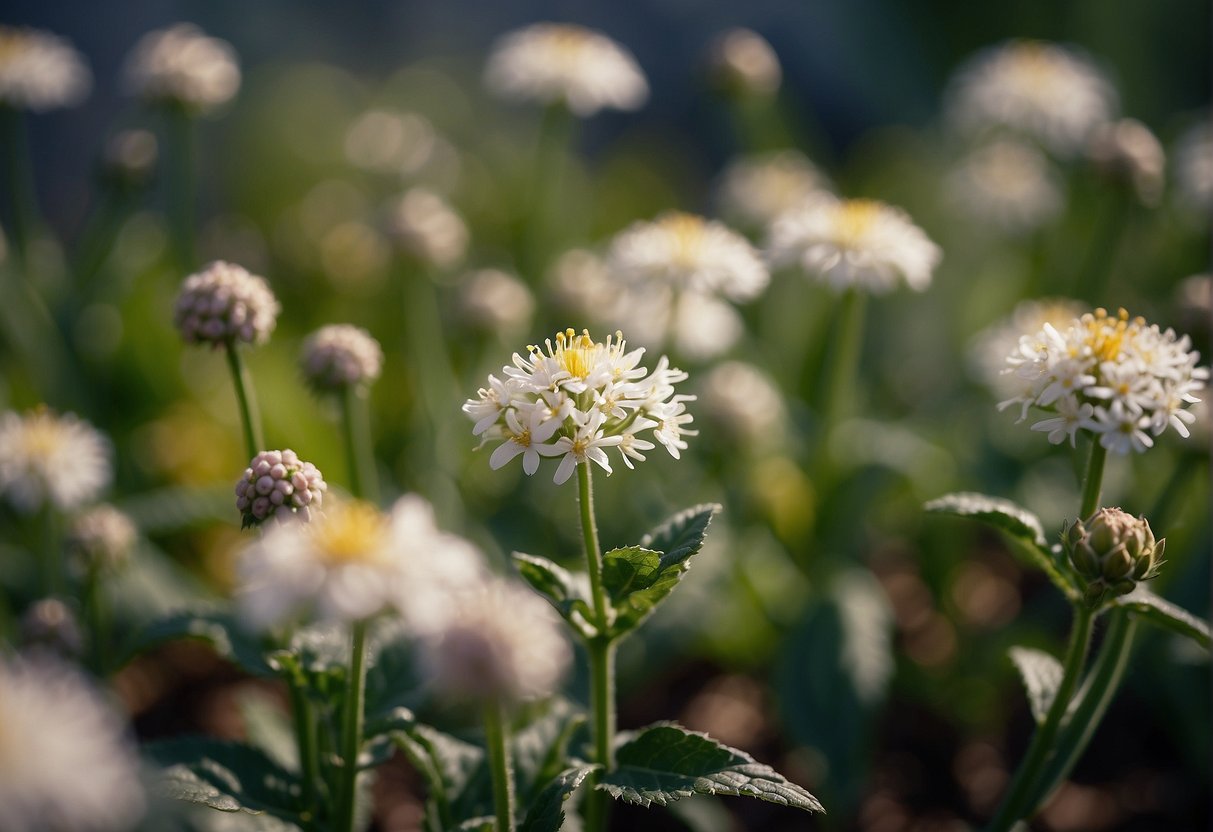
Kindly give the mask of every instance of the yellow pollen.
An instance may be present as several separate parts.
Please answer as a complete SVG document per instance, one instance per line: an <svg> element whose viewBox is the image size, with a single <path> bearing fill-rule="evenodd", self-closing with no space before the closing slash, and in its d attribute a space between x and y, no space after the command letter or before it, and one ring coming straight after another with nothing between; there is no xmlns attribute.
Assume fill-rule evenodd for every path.
<svg viewBox="0 0 1213 832"><path fill-rule="evenodd" d="M519 433L510 433L510 439L518 445L529 448L532 442L531 433L528 427Z"/></svg>
<svg viewBox="0 0 1213 832"><path fill-rule="evenodd" d="M308 526L321 559L330 566L377 561L383 558L388 529L388 519L371 504L358 501L338 505Z"/></svg>
<svg viewBox="0 0 1213 832"><path fill-rule="evenodd" d="M705 228L705 223L701 217L681 212L673 212L664 216L661 221L661 225L672 237L674 241L674 259L677 264L684 266L692 265L696 260Z"/></svg>
<svg viewBox="0 0 1213 832"><path fill-rule="evenodd" d="M1082 322L1087 331L1086 342L1095 358L1100 362L1117 360L1122 350L1124 340L1131 324L1138 326L1145 321L1139 317L1130 321L1127 311L1121 307L1116 317L1110 317L1105 309L1099 308L1092 314L1083 315Z"/></svg>
<svg viewBox="0 0 1213 832"><path fill-rule="evenodd" d="M588 440L579 438L573 441L571 450L576 457L584 457L589 446Z"/></svg>
<svg viewBox="0 0 1213 832"><path fill-rule="evenodd" d="M557 334L555 351L551 354L572 377L583 379L588 376L593 365L594 352L597 346L590 336L588 330L583 330L582 334L577 335L573 329L569 328L565 332Z"/></svg>
<svg viewBox="0 0 1213 832"><path fill-rule="evenodd" d="M839 206L835 224L835 229L839 244L848 248L856 247L870 230L884 206L878 201L867 199L854 199L845 201Z"/></svg>

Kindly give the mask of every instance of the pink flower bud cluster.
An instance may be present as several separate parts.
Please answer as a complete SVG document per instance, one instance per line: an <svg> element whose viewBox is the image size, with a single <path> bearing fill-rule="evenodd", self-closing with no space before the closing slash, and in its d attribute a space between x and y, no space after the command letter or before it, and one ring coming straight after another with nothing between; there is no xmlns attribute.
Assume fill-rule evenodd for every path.
<svg viewBox="0 0 1213 832"><path fill-rule="evenodd" d="M320 471L312 463L301 460L292 449L264 451L253 458L235 488L237 508L243 513L245 526L258 524L273 516L281 521L287 519L293 514L304 520L310 520L312 511L320 507L327 486Z"/></svg>
<svg viewBox="0 0 1213 832"><path fill-rule="evenodd" d="M200 272L187 277L175 303L174 322L186 343L209 343L217 346L227 342L264 343L274 328L280 307L264 278L253 275L240 266L222 261L215 261Z"/></svg>
<svg viewBox="0 0 1213 832"><path fill-rule="evenodd" d="M340 324L326 326L309 335L304 341L300 361L303 374L307 382L318 391L337 391L350 386L372 382L380 376L383 360L383 352L378 342L364 329L350 325Z"/></svg>

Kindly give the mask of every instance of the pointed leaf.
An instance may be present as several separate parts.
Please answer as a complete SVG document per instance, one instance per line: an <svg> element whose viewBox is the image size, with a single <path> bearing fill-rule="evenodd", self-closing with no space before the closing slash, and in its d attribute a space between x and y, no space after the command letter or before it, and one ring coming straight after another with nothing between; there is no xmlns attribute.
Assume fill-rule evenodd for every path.
<svg viewBox="0 0 1213 832"><path fill-rule="evenodd" d="M658 578L662 569L662 552L635 546L611 550L603 556L602 581L612 603L618 605L632 593L649 588Z"/></svg>
<svg viewBox="0 0 1213 832"><path fill-rule="evenodd" d="M150 743L143 750L152 760L165 769L165 787L175 798L207 805L222 811L256 814L264 812L297 823L302 810L301 787L297 777L279 765L263 752L249 745L203 737L188 737Z"/></svg>
<svg viewBox="0 0 1213 832"><path fill-rule="evenodd" d="M698 505L684 510L672 516L643 537L640 542L641 547L662 552L664 562L682 561L696 553L702 547L707 528L713 515L722 509L718 503Z"/></svg>
<svg viewBox="0 0 1213 832"><path fill-rule="evenodd" d="M513 732L510 738L512 758L514 762L518 797L523 804L534 798L540 788L567 767L568 747L573 735L586 721L586 715L568 700L558 697L545 704L542 713L525 726Z"/></svg>
<svg viewBox="0 0 1213 832"><path fill-rule="evenodd" d="M587 639L597 634L591 622L595 619L591 610L588 576L581 573L574 573L545 558L514 551L512 556L522 578L547 599L570 624Z"/></svg>
<svg viewBox="0 0 1213 832"><path fill-rule="evenodd" d="M130 661L137 655L167 642L182 639L196 639L210 644L218 655L254 675L273 676L273 671L266 661L262 644L254 637L244 631L230 613L219 610L195 610L174 613L153 622L138 632L123 653L122 664Z"/></svg>
<svg viewBox="0 0 1213 832"><path fill-rule="evenodd" d="M488 774L482 749L423 724L416 724L408 730L394 732L391 736L426 781L432 806L442 828L451 828L463 820L484 814L485 797L483 793L488 786ZM491 809L491 793L486 799Z"/></svg>
<svg viewBox="0 0 1213 832"><path fill-rule="evenodd" d="M1125 607L1135 614L1154 624L1188 637L1206 649L1210 648L1210 628L1208 622L1171 603L1144 586L1138 585L1134 590L1127 594L1116 598L1111 602L1115 605Z"/></svg>
<svg viewBox="0 0 1213 832"><path fill-rule="evenodd" d="M598 767L593 765L583 765L566 769L545 786L529 809L523 822L519 828L519 832L559 832L565 820L564 804L590 773Z"/></svg>
<svg viewBox="0 0 1213 832"><path fill-rule="evenodd" d="M597 788L606 790L612 797L645 806L655 803L661 805L694 794L710 794L748 796L809 811L824 811L820 803L808 791L786 779L768 766L758 763L746 753L723 745L703 734L690 731L673 723L663 723L641 730L617 749L617 768L603 777Z"/></svg>
<svg viewBox="0 0 1213 832"><path fill-rule="evenodd" d="M1057 690L1064 674L1064 670L1060 662L1049 654L1037 649L1016 646L1011 648L1008 652L1010 658L1018 670L1026 690L1032 715L1038 724L1043 723L1056 695Z"/></svg>

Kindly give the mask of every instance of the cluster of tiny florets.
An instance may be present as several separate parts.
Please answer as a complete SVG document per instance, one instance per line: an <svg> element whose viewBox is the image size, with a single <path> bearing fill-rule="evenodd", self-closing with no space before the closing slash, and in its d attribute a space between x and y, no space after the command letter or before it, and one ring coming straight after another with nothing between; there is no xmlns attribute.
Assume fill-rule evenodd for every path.
<svg viewBox="0 0 1213 832"><path fill-rule="evenodd" d="M263 451L253 458L235 487L237 509L243 514L246 525L258 524L272 516L281 520L296 515L303 519L309 519L313 511L319 509L327 486L320 471L312 463L301 460L292 449Z"/></svg>
<svg viewBox="0 0 1213 832"><path fill-rule="evenodd" d="M338 324L323 327L305 338L301 352L300 365L305 379L312 388L321 392L334 392L355 385L368 384L378 378L382 369L383 353L379 343L364 329L350 325Z"/></svg>
<svg viewBox="0 0 1213 832"><path fill-rule="evenodd" d="M1097 435L1101 445L1116 453L1143 452L1170 426L1183 437L1190 436L1188 426L1196 419L1188 406L1200 400L1194 395L1209 377L1208 368L1198 367L1199 353L1191 349L1191 339L1146 323L1143 318L1131 318L1123 308L1117 316L1100 309L1076 319L1064 330L1045 323L1040 332L1024 335L1007 359L1007 371L1021 383L1021 393L999 404L1001 409L1019 403L1023 420L1032 406L1055 410L1056 416L1035 423L1031 429L1046 432L1054 445L1069 439L1072 445L1079 430L1087 430Z"/></svg>
<svg viewBox="0 0 1213 832"><path fill-rule="evenodd" d="M686 373L670 366L664 355L651 373L639 364L644 349L628 350L620 332L603 343L569 329L545 341L545 347L531 346L526 357L515 352L512 365L504 366L501 378L490 374L487 386L464 404L463 410L475 423L473 431L484 443L500 440L490 459L491 468L498 469L521 454L525 473L534 475L543 457L560 458L554 478L558 484L568 480L577 465L592 461L611 473L606 448L616 447L628 468L655 445L643 436L654 438L676 459L687 446L683 437L697 433L686 428L693 418L685 406L694 396L676 394L674 385L688 378Z"/></svg>
<svg viewBox="0 0 1213 832"><path fill-rule="evenodd" d="M280 307L264 278L251 274L240 266L222 261L215 261L199 272L189 276L184 283L175 303L174 322L186 343L209 343L216 346L231 342L262 343L268 339L275 326Z"/></svg>

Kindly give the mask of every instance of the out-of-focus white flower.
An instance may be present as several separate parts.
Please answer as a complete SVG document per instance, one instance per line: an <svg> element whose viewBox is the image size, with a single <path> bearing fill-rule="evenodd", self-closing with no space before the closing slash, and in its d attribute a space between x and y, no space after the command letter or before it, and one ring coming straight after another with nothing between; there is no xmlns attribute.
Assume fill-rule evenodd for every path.
<svg viewBox="0 0 1213 832"><path fill-rule="evenodd" d="M810 276L840 291L854 288L874 294L887 293L903 282L912 289L921 291L928 287L943 252L903 211L875 200L861 199L842 200L820 191L801 205L778 218L772 226L768 250L771 261L778 266L796 266Z"/></svg>
<svg viewBox="0 0 1213 832"><path fill-rule="evenodd" d="M708 68L713 85L726 92L761 96L774 94L780 86L782 74L778 57L769 42L755 31L744 28L734 28L720 35L710 46L708 52Z"/></svg>
<svg viewBox="0 0 1213 832"><path fill-rule="evenodd" d="M42 408L21 415L11 411L0 415L0 493L17 511L28 514L36 512L48 503L60 511L70 511L94 501L112 479L111 448L105 437L89 424L73 414L57 415L46 409Z"/></svg>
<svg viewBox="0 0 1213 832"><path fill-rule="evenodd" d="M201 271L186 278L176 300L174 312L174 322L185 342L190 344L207 343L217 347L229 342L264 343L275 327L280 307L264 278L251 274L241 266L216 260Z"/></svg>
<svg viewBox="0 0 1213 832"><path fill-rule="evenodd" d="M490 578L453 595L451 613L442 625L422 640L421 661L430 684L437 693L462 700L513 703L546 697L556 690L571 661L571 653L558 619L549 605L525 587L499 578Z"/></svg>
<svg viewBox="0 0 1213 832"><path fill-rule="evenodd" d="M66 541L68 551L78 560L82 572L98 571L111 572L119 570L128 562L137 539L138 533L134 523L126 514L113 506L102 504L88 510L73 519L68 531Z"/></svg>
<svg viewBox="0 0 1213 832"><path fill-rule="evenodd" d="M697 433L685 427L693 420L684 405L695 397L675 394L675 384L688 378L685 372L671 367L664 355L651 373L639 364L644 349L628 350L620 332L603 343L569 329L545 341L545 348L530 346L527 358L515 352L512 365L502 367L502 380L490 374L487 386L461 408L476 423L472 432L485 442L501 440L489 463L496 470L518 455L523 456L524 472L534 474L543 457L561 457L553 480L559 484L567 480L578 465L594 462L610 474L612 470L605 449L618 446L626 465L644 456L636 454L641 435L649 431L676 459L686 444L682 437Z"/></svg>
<svg viewBox="0 0 1213 832"><path fill-rule="evenodd" d="M196 24L179 23L165 29L150 32L141 38L128 56L125 67L126 82L131 92L151 104L175 104L197 113L210 111L228 102L240 88L241 76L235 51L228 42L206 35Z"/></svg>
<svg viewBox="0 0 1213 832"><path fill-rule="evenodd" d="M430 506L423 499L411 495L400 498L388 515L366 502L333 503L308 523L290 522L274 525L241 553L238 569L239 583L236 599L239 614L253 629L262 630L297 621L318 620L349 622L363 620L385 610L397 610L417 632L424 633L444 624L450 608L450 593L480 580L484 569L481 555L470 543L437 529Z"/></svg>
<svg viewBox="0 0 1213 832"><path fill-rule="evenodd" d="M804 202L814 191L827 188L828 184L823 174L799 151L787 149L760 154L740 157L731 162L721 174L716 190L716 200L725 215L750 228L765 228L780 215Z"/></svg>
<svg viewBox="0 0 1213 832"><path fill-rule="evenodd" d="M106 143L101 160L101 177L107 182L124 189L137 188L147 183L155 167L158 157L158 145L154 134L150 131L142 129L128 129L114 134Z"/></svg>
<svg viewBox="0 0 1213 832"><path fill-rule="evenodd" d="M1207 119L1183 132L1178 140L1174 152L1174 171L1175 183L1181 198L1189 209L1200 213L1205 220L1213 210L1213 120Z"/></svg>
<svg viewBox="0 0 1213 832"><path fill-rule="evenodd" d="M469 239L469 232L463 220L442 197L430 190L418 187L410 189L392 204L389 209L388 230L400 249L421 262L444 269L453 267L461 261L465 255Z"/></svg>
<svg viewBox="0 0 1213 832"><path fill-rule="evenodd" d="M81 675L67 666L43 658L28 661L0 659L0 793L0 828L8 832L116 832L132 828L145 811L145 799L139 779L139 760L121 719Z"/></svg>
<svg viewBox="0 0 1213 832"><path fill-rule="evenodd" d="M14 108L41 111L78 104L88 93L92 82L91 73L82 56L65 39L45 31L30 28L5 26L0 25L0 102Z"/></svg>
<svg viewBox="0 0 1213 832"><path fill-rule="evenodd" d="M462 280L458 287L460 310L463 318L475 326L504 334L512 333L526 328L533 314L535 304L530 289L516 277L498 269L482 269L471 273Z"/></svg>
<svg viewBox="0 0 1213 832"><path fill-rule="evenodd" d="M1039 332L1023 335L1015 349L1007 356L1007 371L1023 383L1024 391L998 404L1000 409L1019 404L1022 421L1031 405L1055 410L1060 416L1033 424L1032 429L1049 433L1050 442L1073 441L1078 428L1097 434L1101 445L1115 453L1142 452L1153 445L1153 438L1172 426L1185 439L1195 418L1188 408L1209 376L1208 368L1198 367L1199 353L1191 349L1190 339L1128 315L1123 308L1116 317L1099 308L1075 320L1063 330L1046 323Z"/></svg>
<svg viewBox="0 0 1213 832"><path fill-rule="evenodd" d="M78 660L83 654L84 640L76 615L68 605L56 598L44 598L31 605L21 617L18 630L20 651L27 656L48 656L59 659Z"/></svg>
<svg viewBox="0 0 1213 832"><path fill-rule="evenodd" d="M323 327L308 336L303 343L300 356L300 364L305 379L312 388L320 392L340 391L348 387L369 384L379 377L383 362L383 352L378 342L364 329L349 324L335 324Z"/></svg>
<svg viewBox="0 0 1213 832"><path fill-rule="evenodd" d="M772 381L754 366L740 361L727 361L715 367L704 377L699 396L700 404L707 418L722 428L733 440L753 445L773 444L778 441L783 431L785 412L782 395Z"/></svg>
<svg viewBox="0 0 1213 832"><path fill-rule="evenodd" d="M313 463L301 460L292 449L263 451L253 458L235 487L236 506L244 518L244 526L258 524L272 517L279 521L292 520L311 520L320 509L327 486L320 472Z"/></svg>
<svg viewBox="0 0 1213 832"><path fill-rule="evenodd" d="M1085 306L1077 301L1061 298L1028 299L1019 303L1009 316L995 322L976 335L968 352L968 367L973 378L991 389L1000 400L1012 397L1026 389L1024 380L1005 372L1007 355L1014 351L1023 335L1041 331L1046 323L1062 331L1083 314Z"/></svg>
<svg viewBox="0 0 1213 832"><path fill-rule="evenodd" d="M971 134L1003 129L1034 138L1053 152L1068 156L1082 149L1092 130L1113 117L1118 106L1117 90L1089 58L1072 48L1050 43L1028 40L1014 40L981 51L963 64L954 77L947 94L946 110L952 123L964 132Z"/></svg>
<svg viewBox="0 0 1213 832"><path fill-rule="evenodd" d="M633 110L643 105L648 95L648 86L643 74L632 55L616 42L598 32L573 24L539 23L503 35L494 46L485 69L485 83L489 90L504 98L549 104L563 102L575 116L587 117L605 108Z"/></svg>
<svg viewBox="0 0 1213 832"><path fill-rule="evenodd" d="M1160 142L1144 124L1134 119L1123 119L1115 122L1099 125L1092 134L1087 147L1088 156L1098 171L1108 178L1129 188L1141 203L1148 206L1157 205L1161 198L1164 184L1165 153Z"/></svg>
<svg viewBox="0 0 1213 832"><path fill-rule="evenodd" d="M372 109L360 114L345 133L344 146L345 156L350 163L362 169L381 173L409 175L418 171L430 160L438 140L438 135L431 122L423 116L415 113L383 109Z"/></svg>
<svg viewBox="0 0 1213 832"><path fill-rule="evenodd" d="M969 153L950 174L946 181L947 196L965 215L974 217L1010 234L1020 234L1035 230L1055 219L1065 206L1062 185L1045 155L1030 144L1010 139L999 139L982 146Z"/></svg>
<svg viewBox="0 0 1213 832"><path fill-rule="evenodd" d="M618 283L612 279L606 264L598 254L587 249L576 248L565 252L554 263L546 278L555 302L565 310L579 317L597 320L603 309L611 305L618 295Z"/></svg>

